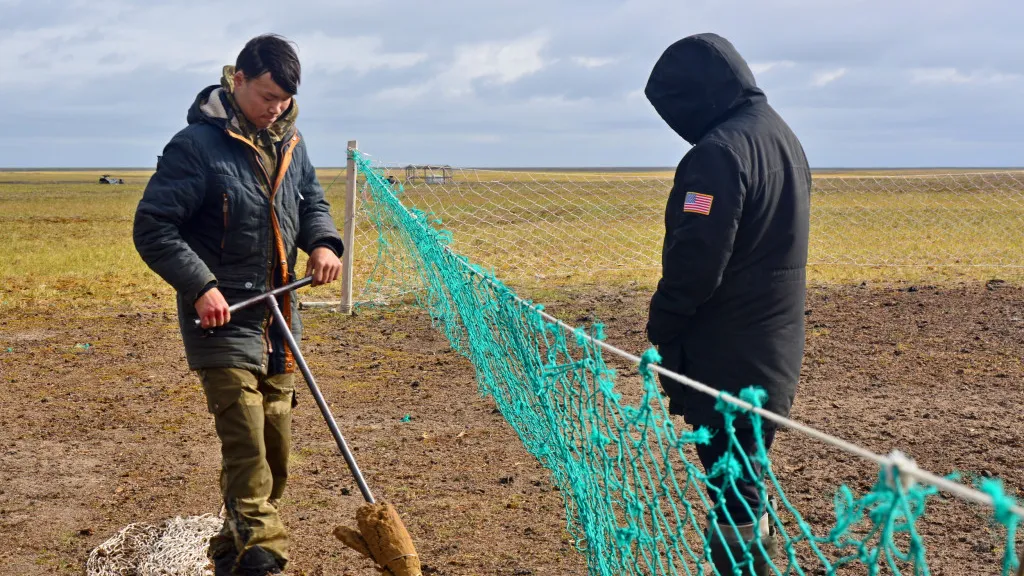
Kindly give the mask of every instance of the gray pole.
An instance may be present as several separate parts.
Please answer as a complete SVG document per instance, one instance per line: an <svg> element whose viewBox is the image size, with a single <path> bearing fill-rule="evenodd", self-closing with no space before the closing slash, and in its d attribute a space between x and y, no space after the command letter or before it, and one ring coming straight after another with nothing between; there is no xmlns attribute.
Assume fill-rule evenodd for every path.
<svg viewBox="0 0 1024 576"><path fill-rule="evenodd" d="M374 504L375 500L330 411L306 363L278 305L276 298L272 297L266 297L267 302L274 316L275 321L289 346L315 400L334 438L340 451L345 459L356 482L365 500L369 503Z"/></svg>
<svg viewBox="0 0 1024 576"><path fill-rule="evenodd" d="M344 314L351 314L353 306L353 275L354 239L356 197L356 184L357 170L353 153L357 148L357 140L350 140L347 149L345 215L343 236L344 250L342 262L342 292L340 306L340 312Z"/></svg>

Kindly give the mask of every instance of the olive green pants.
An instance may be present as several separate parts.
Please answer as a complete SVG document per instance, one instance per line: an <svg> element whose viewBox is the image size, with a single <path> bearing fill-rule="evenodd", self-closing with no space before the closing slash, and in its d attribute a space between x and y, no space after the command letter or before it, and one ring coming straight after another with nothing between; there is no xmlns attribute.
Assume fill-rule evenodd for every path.
<svg viewBox="0 0 1024 576"><path fill-rule="evenodd" d="M284 374L267 377L245 369L228 368L198 370L221 445L222 460L220 478L220 487L227 517L220 534L211 539L209 553L211 558L220 556L222 563L228 554L233 554L236 563L255 547L263 548L250 556L265 556L268 551L283 568L288 559L288 536L278 512L288 476L292 410L294 403L294 374Z"/></svg>

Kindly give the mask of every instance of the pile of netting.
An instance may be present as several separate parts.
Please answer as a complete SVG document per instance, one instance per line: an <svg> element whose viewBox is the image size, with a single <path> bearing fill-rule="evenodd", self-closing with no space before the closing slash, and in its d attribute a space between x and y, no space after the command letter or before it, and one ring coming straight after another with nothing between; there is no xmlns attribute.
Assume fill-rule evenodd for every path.
<svg viewBox="0 0 1024 576"><path fill-rule="evenodd" d="M221 528L224 519L213 515L175 517L156 525L141 523L130 524L91 551L86 564L85 576L213 576L212 566L206 555L209 541Z"/></svg>
<svg viewBox="0 0 1024 576"><path fill-rule="evenodd" d="M936 488L906 475L904 467L882 466L872 489L859 495L843 485L834 496L835 525L813 530L789 500L774 473L762 441L754 456L762 471L754 477L751 459L738 447L733 428L739 418L748 419L760 439L763 418L755 409L763 400L763 391L748 388L738 399L722 394L718 402L733 449L706 473L689 453L693 444L709 442L709 430L676 431L663 403L653 367L660 359L653 348L638 359L643 391L631 402L616 387L616 373L604 361L602 325L574 329L545 313L542 306L522 299L489 272L450 249L451 237L433 216L401 202L402 186L391 183L358 151L353 152L359 171L365 178L362 208L378 234L378 263L403 262L402 270L412 268L422 287L415 296L454 349L472 361L482 394L489 395L527 448L551 472L552 480L564 497L569 529L593 574L693 574L720 573L710 563L709 525L716 530L737 530L726 510L710 503L707 490L735 490L738 477L757 482L763 497L772 496L767 513L778 534L779 551L771 571L778 574L832 574L852 564L872 575L887 567L894 574L929 574L925 545L916 526ZM1006 531L1001 572L1009 575L1016 569L1015 534L1021 510L994 479L981 484L997 528ZM747 567L764 544L757 534L734 562Z"/></svg>

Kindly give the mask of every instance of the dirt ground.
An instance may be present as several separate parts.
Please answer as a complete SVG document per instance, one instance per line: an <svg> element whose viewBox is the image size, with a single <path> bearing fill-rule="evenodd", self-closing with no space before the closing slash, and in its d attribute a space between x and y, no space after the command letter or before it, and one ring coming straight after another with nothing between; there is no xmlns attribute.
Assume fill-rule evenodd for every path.
<svg viewBox="0 0 1024 576"><path fill-rule="evenodd" d="M217 512L218 446L196 377L187 371L174 317L161 310L58 315L0 311L0 529L0 564L8 575L81 574L88 552L128 523ZM472 367L452 350L421 311L409 309L367 310L352 318L307 310L304 351L372 489L399 509L425 563L425 574L543 575L587 573L584 561L567 537L562 498L490 402L477 394ZM808 297L806 366L792 417L883 454L899 447L932 472L1001 477L1011 493L1024 494L1024 338L1024 287L992 282L951 287L908 286L838 286L813 288ZM303 392L296 410L293 472L282 513L294 536L292 574L361 576L377 573L329 534L335 525L351 522L361 498L308 392ZM878 472L870 465L791 432L783 432L773 450L773 462L790 498L813 526L827 530L833 520L831 497L840 482L859 490L869 487ZM981 508L949 498L936 498L921 525L932 574L998 574L1002 543ZM640 290L580 289L546 305L546 310L574 324L595 316L605 322L609 341L636 352L646 348L643 331L648 293Z"/></svg>

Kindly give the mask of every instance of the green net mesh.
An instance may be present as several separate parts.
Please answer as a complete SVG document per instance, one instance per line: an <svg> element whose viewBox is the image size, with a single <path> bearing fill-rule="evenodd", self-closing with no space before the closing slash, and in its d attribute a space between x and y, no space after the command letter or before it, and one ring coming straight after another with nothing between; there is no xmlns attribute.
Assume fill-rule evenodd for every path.
<svg viewBox="0 0 1024 576"><path fill-rule="evenodd" d="M456 351L472 361L481 393L490 396L525 446L551 473L552 482L563 494L568 531L587 560L590 574L835 574L848 565L860 566L854 573L929 574L925 545L917 525L936 489L903 479L897 468L883 468L871 490L858 496L844 484L834 494L834 526L812 528L786 496L762 442L764 425L759 415L720 398L716 407L724 416L723 430L677 430L667 411L651 364L661 361L655 349L646 350L638 364L643 389L629 397L616 387L617 371L607 364L598 342L605 341L601 323L575 329L545 314L541 305L522 299L492 274L450 249L451 237L430 214L402 204L401 185L390 181L356 150L357 168L365 179L362 208L375 231L377 258L368 283L387 283L388 274L401 274L403 286L411 274L417 281L416 299ZM978 486L995 500L994 511L987 512L1005 540L1000 570L1007 575L1017 569L1015 503L996 480L989 479ZM755 484L767 506L763 523L771 530L752 530L730 515L720 496L738 495L740 481ZM730 448L708 471L693 456L694 445L709 442L713 434L727 434ZM740 421L755 432L755 450L743 451L735 435ZM760 407L765 393L751 387L739 399ZM775 540L777 551L765 567L759 567ZM727 561L712 562L712 551L718 545ZM748 519L759 516L747 507Z"/></svg>

